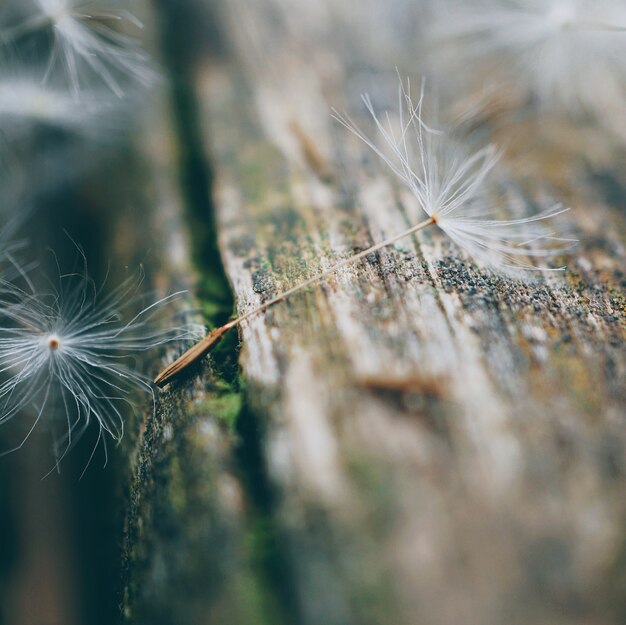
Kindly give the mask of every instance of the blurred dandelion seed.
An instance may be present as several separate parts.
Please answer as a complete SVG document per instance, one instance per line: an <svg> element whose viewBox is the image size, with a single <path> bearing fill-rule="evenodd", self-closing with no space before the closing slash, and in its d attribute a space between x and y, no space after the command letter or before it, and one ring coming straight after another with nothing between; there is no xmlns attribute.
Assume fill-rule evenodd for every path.
<svg viewBox="0 0 626 625"><path fill-rule="evenodd" d="M144 298L139 291L143 277L129 279L106 296L84 272L61 275L59 287L46 294L26 292L14 287L2 295L0 337L0 425L20 415L30 414L32 418L26 434L18 445L0 455L19 450L42 421L53 430L56 466L94 422L99 431L89 462L102 442L106 462L108 458L106 438L120 443L124 432L124 422L129 410L136 410L142 396L147 395L154 402L152 385L141 369L140 354L176 340L188 339L193 333L184 327L163 330L158 318L163 306L182 295L177 293L156 301L135 314L137 303ZM64 432L60 435L54 433L60 426Z"/></svg>
<svg viewBox="0 0 626 625"><path fill-rule="evenodd" d="M0 120L6 119L27 125L35 123L45 124L69 130L80 131L89 128L89 123L101 108L96 101L82 102L80 107L76 107L76 103L66 91L49 87L43 84L35 78L23 77L24 78L6 79L0 79ZM14 126L10 123L6 123L1 126L4 131L15 131Z"/></svg>
<svg viewBox="0 0 626 625"><path fill-rule="evenodd" d="M493 218L495 207L485 189L485 180L498 161L498 152L492 145L469 155L444 132L428 125L423 117L424 85L417 103L412 102L409 81L405 88L401 82L398 90L399 112L399 130L394 130L390 114L386 114L387 124L381 123L368 95L361 96L389 153L372 140L347 116L334 112L334 117L373 150L408 187L426 214L428 219L340 261L236 319L213 331L160 373L155 380L156 385L164 386L208 352L228 330L307 287L379 250L435 224L472 257L501 270L563 270L536 266L527 259L552 255L556 249L538 247L537 242L553 243L560 250L571 245L574 240L558 237L546 226L546 221L568 210L558 205L541 214L519 219L499 220Z"/></svg>
<svg viewBox="0 0 626 625"><path fill-rule="evenodd" d="M141 49L135 38L117 31L109 25L113 22L125 22L138 29L144 28L142 24L130 11L102 8L98 2L78 0L35 0L36 12L17 23L0 31L0 39L6 42L18 40L27 35L46 29L51 29L54 37L54 42L44 77L45 84L60 64L69 80L72 93L75 99L82 94L85 84L89 87L94 78L103 83L120 99L125 95L124 79L129 78L147 87L156 80L156 72L151 68L148 55Z"/></svg>
<svg viewBox="0 0 626 625"><path fill-rule="evenodd" d="M443 44L451 44L449 60L464 79L469 75L482 83L495 81L505 83L507 88L513 87L522 96L533 95L543 107L557 106L575 111L581 108L601 114L606 107L626 97L626 4L620 0L467 0L454 0L439 7L432 30L433 49L436 55Z"/></svg>

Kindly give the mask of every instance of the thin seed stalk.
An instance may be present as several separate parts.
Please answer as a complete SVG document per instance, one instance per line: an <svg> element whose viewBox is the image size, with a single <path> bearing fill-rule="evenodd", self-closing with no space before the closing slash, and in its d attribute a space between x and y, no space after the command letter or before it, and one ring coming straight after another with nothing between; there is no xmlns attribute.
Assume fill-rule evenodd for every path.
<svg viewBox="0 0 626 625"><path fill-rule="evenodd" d="M396 242L401 239L416 233L437 222L434 216L406 230L342 260L282 293L235 319L212 331L176 360L160 372L154 381L157 386L164 386L180 375L189 367L207 354L226 332L252 317L266 310L296 293L320 281L344 267L354 263L375 252Z"/></svg>

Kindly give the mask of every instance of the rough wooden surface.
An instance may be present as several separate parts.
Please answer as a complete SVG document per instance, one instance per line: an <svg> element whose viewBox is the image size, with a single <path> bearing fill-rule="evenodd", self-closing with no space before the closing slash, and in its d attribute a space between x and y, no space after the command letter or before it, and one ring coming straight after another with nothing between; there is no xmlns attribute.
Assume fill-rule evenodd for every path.
<svg viewBox="0 0 626 625"><path fill-rule="evenodd" d="M581 240L564 275L546 275L531 283L499 277L473 266L435 230L401 242L243 325L241 336L241 378L231 371L236 345L226 345L192 384L165 395L158 416L149 418L139 446L127 535L126 615L128 623L301 623L305 625L618 624L626 617L626 466L624 320L626 181L623 171L626 147L599 130L552 119L530 119L511 127L501 124L482 131L509 145L504 159L519 197L556 195L572 206L567 225ZM373 21L351 29L348 11L282 0L216 3L229 54L205 58L192 76L199 106L198 131L215 175L214 198L221 255L240 314L344 256L405 228L418 214L413 201L362 146L331 120L330 107L355 109L360 90L375 90L380 103L394 105L395 76L375 52L383 47L401 68L410 66L409 49ZM171 146L151 146L151 155L173 153ZM157 180L174 165L155 162Z"/></svg>

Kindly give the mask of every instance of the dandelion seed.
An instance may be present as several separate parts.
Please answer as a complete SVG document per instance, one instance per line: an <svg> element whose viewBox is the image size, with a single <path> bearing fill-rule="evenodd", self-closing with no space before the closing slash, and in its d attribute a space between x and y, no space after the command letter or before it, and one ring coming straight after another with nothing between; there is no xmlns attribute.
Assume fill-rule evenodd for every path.
<svg viewBox="0 0 626 625"><path fill-rule="evenodd" d="M422 210L461 248L471 257L500 270L553 270L547 267L537 267L529 261L533 258L551 256L557 248L562 249L569 246L574 240L560 237L547 225L550 219L569 210L557 205L537 215L517 219L499 220L494 218L498 210L485 183L500 159L496 146L490 145L470 154L450 133L432 128L424 120L424 85L417 102L413 102L408 81L406 87L400 84L398 93L399 109L399 129L395 130L389 114L385 115L385 123L381 122L368 95L361 96L366 108L372 117L382 140L381 144L371 139L348 117L335 112L335 118L373 150L404 183L415 197ZM537 242L549 243L550 247L538 247Z"/></svg>
<svg viewBox="0 0 626 625"><path fill-rule="evenodd" d="M399 109L398 130L394 130L390 114L385 115L386 123L381 122L368 95L363 95L363 101L375 124L382 139L382 146L368 137L350 118L335 111L334 117L375 152L406 185L427 215L428 219L341 261L212 332L158 375L154 383L162 387L209 351L227 331L299 291L322 280L341 268L430 226L436 225L473 258L500 270L554 270L547 267L536 267L529 260L555 254L554 246L561 250L572 245L572 240L555 236L545 223L568 209L557 206L539 215L517 219L500 220L493 218L496 210L484 183L498 161L498 152L492 145L469 155L443 131L433 128L424 121L424 86L417 102L413 103L408 82L406 88L401 83L398 91ZM550 244L542 248L538 243Z"/></svg>
<svg viewBox="0 0 626 625"><path fill-rule="evenodd" d="M142 278L127 281L107 295L102 294L85 272L61 275L58 288L48 294L30 293L14 288L2 297L0 339L0 425L20 415L30 415L30 424L22 441L3 455L21 448L43 420L53 431L56 466L93 423L99 430L89 463L102 442L106 464L107 454L106 440L121 441L124 430L124 422L129 410L136 410L140 396L154 398L152 385L141 369L141 354L175 340L189 338L192 334L188 328L160 329L157 318L164 305L178 297L178 293L162 299L133 314L140 295L138 291Z"/></svg>
<svg viewBox="0 0 626 625"><path fill-rule="evenodd" d="M611 107L626 96L626 4L621 0L462 0L455 0L440 10L432 29L435 53L442 43L452 44L450 61L462 76L471 75L481 83L503 82L507 88L518 92L521 97L533 95L543 107L558 107L576 111L580 109L601 114L607 106Z"/></svg>
<svg viewBox="0 0 626 625"><path fill-rule="evenodd" d="M78 0L35 0L36 10L23 20L0 31L0 40L15 42L25 36L46 29L51 29L54 37L54 43L44 78L45 83L60 64L69 80L74 97L81 95L85 83L89 84L94 78L103 83L120 99L125 95L124 79L130 78L147 87L155 81L156 73L151 67L148 55L140 48L134 38L116 31L110 26L114 22L126 22L139 29L144 26L130 11L102 8L98 2Z"/></svg>

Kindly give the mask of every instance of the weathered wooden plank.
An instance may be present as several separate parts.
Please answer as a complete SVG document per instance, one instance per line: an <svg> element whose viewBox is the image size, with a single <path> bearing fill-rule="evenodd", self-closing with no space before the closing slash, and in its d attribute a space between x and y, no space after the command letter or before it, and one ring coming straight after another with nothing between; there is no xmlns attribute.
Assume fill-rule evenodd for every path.
<svg viewBox="0 0 626 625"><path fill-rule="evenodd" d="M573 207L568 223L582 240L564 277L545 276L531 284L495 276L470 264L436 231L390 248L243 325L241 363L248 385L248 400L261 427L262 445L271 485L279 494L274 514L295 586L297 623L329 623L618 623L624 614L619 585L624 575L624 313L623 182L609 156L618 150L600 131L567 127L567 138L553 131L541 141L542 123L531 132L512 129L513 147L505 156L517 186L532 193L556 188ZM341 36L341 21L325 22L327 14L302 17L285 2L261 3L227 5L237 18L229 22L237 56L229 63L207 66L198 84L216 174L221 248L240 314L351 252L405 228L416 216L415 204L359 145L331 122L329 106L353 108L363 73L369 72L381 103L394 105L393 75ZM397 65L408 66L410 60L399 54ZM323 38L332 32L337 45Z"/></svg>
<svg viewBox="0 0 626 625"><path fill-rule="evenodd" d="M205 368L197 380L159 394L154 412L148 407L141 423L132 424L124 447L129 455L128 503L125 522L120 603L124 622L134 624L191 624L203 622L231 624L278 622L273 594L265 591L254 549L250 549L250 524L260 519L246 495L238 459L238 445L234 422L242 407L235 370L227 355L216 368ZM153 93L151 112L145 116L137 147L140 159L135 182L142 190L138 205L119 226L118 244L127 250L144 249L147 238L155 244L149 255L158 283L165 292L187 288L198 294L179 303L181 320L199 323L222 318L231 294L220 289L220 265L204 245L214 238L208 204L210 189L197 187L209 183L211 173L202 154L197 152L202 136L192 145L184 143L188 127L194 124L193 111L186 110L187 94L176 91L189 88L185 75L168 85L176 92L168 106L166 90ZM171 350L164 362L175 356ZM211 263L211 271L204 271L207 263Z"/></svg>

